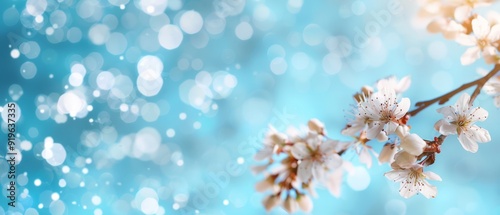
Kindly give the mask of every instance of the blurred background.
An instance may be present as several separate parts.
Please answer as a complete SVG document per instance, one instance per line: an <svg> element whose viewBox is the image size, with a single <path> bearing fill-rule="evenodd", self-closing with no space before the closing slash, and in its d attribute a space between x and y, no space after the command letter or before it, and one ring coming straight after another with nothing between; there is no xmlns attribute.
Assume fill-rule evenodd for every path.
<svg viewBox="0 0 500 215"><path fill-rule="evenodd" d="M261 202L264 194L255 192L254 186L264 175L253 175L249 167L258 164L252 160L270 123L283 132L288 126L303 126L311 117L324 121L330 137L346 141L350 139L340 135L354 103L352 95L364 85L373 85L377 80L393 75L398 77L411 76L413 84L404 95L414 103L436 97L479 77L478 69L491 70L481 59L471 66L461 66L459 58L466 48L425 31L426 22L416 16L417 3L404 0L336 0L314 1L292 0L100 0L6 0L1 2L0 53L1 64L0 91L1 106L14 101L17 105L17 147L19 152L17 170L17 208L7 207L7 199L1 198L0 214L228 214L266 214ZM427 169L441 175L443 182L430 182L439 188L437 198L429 200L420 195L407 199L400 197L397 185L383 176L391 167L376 164L367 170L353 153L344 157L360 168L345 176L340 199L331 196L326 189L319 189L312 214L500 214L500 169L496 160L499 147L498 121L500 113L489 96L482 94L474 103L489 110L489 119L478 124L490 131L492 142L480 145L476 154L465 152L455 137L447 138L435 164ZM433 105L410 120L414 132L428 140L438 135L432 125L440 118ZM0 162L2 193L6 197L8 165L3 158ZM280 207L267 214L286 214ZM383 143L372 142L374 149L379 152ZM5 117L3 113L2 132L7 134ZM0 150L5 155L7 142ZM457 95L448 104L456 102Z"/></svg>

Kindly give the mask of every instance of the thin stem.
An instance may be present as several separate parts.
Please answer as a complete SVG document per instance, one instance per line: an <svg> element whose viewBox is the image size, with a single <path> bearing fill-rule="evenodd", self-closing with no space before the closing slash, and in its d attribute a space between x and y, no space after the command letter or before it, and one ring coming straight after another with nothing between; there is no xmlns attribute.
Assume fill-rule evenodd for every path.
<svg viewBox="0 0 500 215"><path fill-rule="evenodd" d="M479 94L481 90L488 80L492 78L494 75L500 71L500 64L496 64L494 68L485 76L476 80L469 82L450 92L443 95L430 100L419 102L415 105L417 108L407 113L410 116L414 116L424 109L437 102L441 105L447 102L450 98L459 93L473 86L477 86L476 87L470 99L471 106L473 102Z"/></svg>

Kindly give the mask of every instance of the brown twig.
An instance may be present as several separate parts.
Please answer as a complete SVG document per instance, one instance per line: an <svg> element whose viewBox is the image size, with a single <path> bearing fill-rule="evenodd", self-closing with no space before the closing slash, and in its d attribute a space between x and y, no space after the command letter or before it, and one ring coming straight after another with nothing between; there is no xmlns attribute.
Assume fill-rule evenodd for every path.
<svg viewBox="0 0 500 215"><path fill-rule="evenodd" d="M410 116L414 116L424 109L437 102L441 105L447 102L450 98L459 93L473 86L477 86L471 96L469 103L471 106L473 102L479 94L482 88L488 80L492 78L494 75L500 71L500 64L496 64L495 66L488 74L483 77L468 83L464 84L458 88L448 93L433 99L416 103L417 108L407 113Z"/></svg>

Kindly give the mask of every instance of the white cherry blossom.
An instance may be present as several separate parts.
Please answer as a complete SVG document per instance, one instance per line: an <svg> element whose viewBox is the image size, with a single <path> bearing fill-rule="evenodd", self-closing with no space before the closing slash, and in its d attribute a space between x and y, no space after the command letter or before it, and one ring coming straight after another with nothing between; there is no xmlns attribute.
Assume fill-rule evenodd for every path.
<svg viewBox="0 0 500 215"><path fill-rule="evenodd" d="M497 55L495 46L498 46L497 42L500 38L500 23L490 27L489 23L486 19L481 16L479 16L472 20L472 27L474 35L461 34L457 36L456 41L460 44L466 46L470 46L462 56L461 61L462 65L467 65L471 64L481 57L481 55L486 58Z"/></svg>
<svg viewBox="0 0 500 215"><path fill-rule="evenodd" d="M273 154L278 146L285 143L287 139L286 135L277 131L273 126L269 126L269 130L266 135L264 141L264 147L259 151L258 151L254 157L255 160L259 161L272 158Z"/></svg>
<svg viewBox="0 0 500 215"><path fill-rule="evenodd" d="M318 180L322 180L327 172L334 169L338 168L342 163L342 159L337 153L336 148L339 143L338 141L331 140L323 141L321 136L313 134L309 134L304 142L298 142L294 144L291 150L292 155L297 159L300 160L297 171L298 177L302 182L307 183L313 178Z"/></svg>
<svg viewBox="0 0 500 215"><path fill-rule="evenodd" d="M401 196L405 198L409 198L413 196L419 192L427 198L434 198L437 194L437 188L434 186L429 184L426 179L441 181L440 176L432 172L423 172L423 166L416 164L411 167L406 169L394 169L391 171L384 174L387 178L396 182L400 182L400 187L399 192Z"/></svg>
<svg viewBox="0 0 500 215"><path fill-rule="evenodd" d="M487 119L488 113L485 109L478 107L472 108L469 103L470 97L467 93L463 93L454 106L448 106L437 109L437 112L443 114L444 118L436 122L435 127L441 134L446 135L458 134L458 139L465 150L475 153L478 149L478 142L482 143L492 141L489 132L485 129L473 124L477 121L483 121Z"/></svg>
<svg viewBox="0 0 500 215"><path fill-rule="evenodd" d="M387 134L392 134L399 125L398 120L405 116L410 106L410 100L407 98L402 98L398 104L396 94L394 89L387 88L383 88L383 89L371 95L370 99L358 105L359 111L359 116L369 117L367 118L372 122L368 124L368 128L366 132L367 139L373 139L377 137L379 133L383 131Z"/></svg>

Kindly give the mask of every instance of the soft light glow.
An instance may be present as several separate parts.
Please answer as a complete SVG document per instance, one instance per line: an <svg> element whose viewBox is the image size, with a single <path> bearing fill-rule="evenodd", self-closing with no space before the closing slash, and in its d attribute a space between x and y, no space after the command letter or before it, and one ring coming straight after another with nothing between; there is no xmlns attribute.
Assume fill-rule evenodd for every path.
<svg viewBox="0 0 500 215"><path fill-rule="evenodd" d="M166 49L169 50L175 49L179 47L183 39L183 34L179 28L177 26L168 24L168 25L163 26L160 30L158 36L158 40L161 46Z"/></svg>
<svg viewBox="0 0 500 215"><path fill-rule="evenodd" d="M184 13L183 13L180 19L180 26L183 31L188 34L195 34L199 32L203 26L203 19L201 15L197 12L193 10L191 10Z"/></svg>

